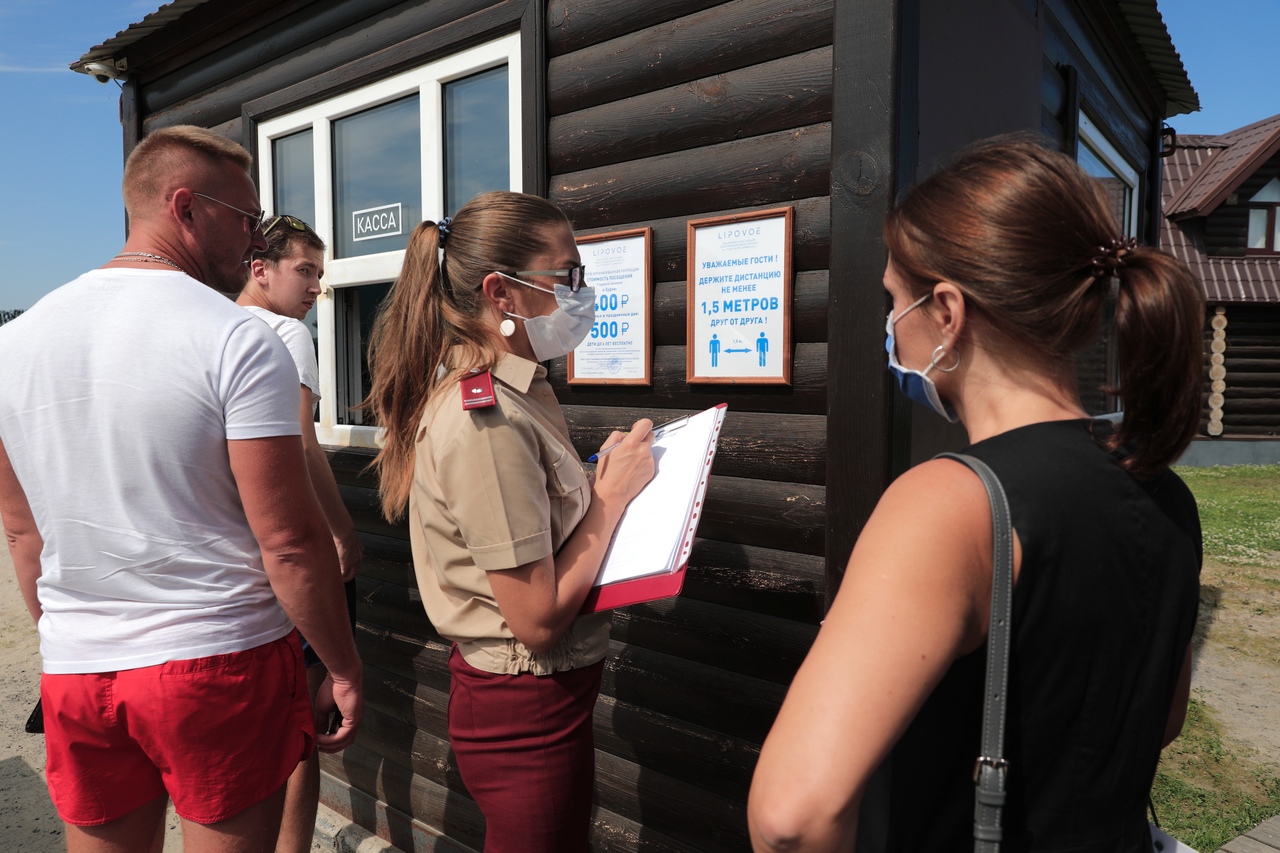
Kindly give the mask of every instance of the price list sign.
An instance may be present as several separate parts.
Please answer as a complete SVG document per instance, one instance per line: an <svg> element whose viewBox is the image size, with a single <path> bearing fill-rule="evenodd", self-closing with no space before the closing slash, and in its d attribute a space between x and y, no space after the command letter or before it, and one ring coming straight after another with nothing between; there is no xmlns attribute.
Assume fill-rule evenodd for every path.
<svg viewBox="0 0 1280 853"><path fill-rule="evenodd" d="M587 338L569 356L567 367L569 384L651 385L651 273L650 266L652 229L646 228L577 237L579 252L586 270L587 283L596 291L595 321Z"/></svg>
<svg viewBox="0 0 1280 853"><path fill-rule="evenodd" d="M791 244L794 208L788 207L688 222L688 282L686 382L693 383L791 384Z"/></svg>

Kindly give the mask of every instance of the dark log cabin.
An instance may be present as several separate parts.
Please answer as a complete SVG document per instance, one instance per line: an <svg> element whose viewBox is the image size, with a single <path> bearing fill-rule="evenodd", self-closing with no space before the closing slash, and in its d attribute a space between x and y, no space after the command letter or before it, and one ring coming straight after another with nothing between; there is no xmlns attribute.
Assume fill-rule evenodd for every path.
<svg viewBox="0 0 1280 853"><path fill-rule="evenodd" d="M1280 204L1280 118L1279 114L1220 135L1188 135L1175 138L1163 180L1164 214L1160 245L1188 263L1204 285L1207 304L1205 335L1206 355L1201 434L1184 459L1200 464L1273 464L1280 460L1280 228L1276 222Z"/></svg>
<svg viewBox="0 0 1280 853"><path fill-rule="evenodd" d="M324 802L407 851L481 849L484 823L454 769L446 734L447 649L422 612L404 529L382 521L368 475L374 429L350 409L364 394L362 343L378 300L395 277L411 225L452 212L478 189L511 188L544 195L562 206L583 235L643 227L652 229L652 385L569 385L562 359L550 367L580 453L590 454L610 430L643 414L658 421L727 400L729 412L684 590L680 597L616 611L603 693L595 713L598 774L592 843L598 851L714 851L746 849L745 799L758 748L836 588L857 533L890 479L912 461L963 443L963 435L894 395L885 367L882 220L900 190L966 141L1012 130L1043 131L1111 185L1126 231L1154 243L1158 225L1162 121L1199 105L1152 0L408 0L176 0L88 52L74 67L121 78L124 152L150 130L183 122L212 127L254 150L263 204L310 220L329 243L328 284L314 319L324 395L318 427L366 545L357 640L366 664L368 712L357 746L324 759ZM686 226L687 220L785 206L794 207L791 381L788 385L686 384ZM1092 407L1108 407L1097 391L1107 364L1104 340L1081 374ZM360 240L353 216L388 206L398 213Z"/></svg>

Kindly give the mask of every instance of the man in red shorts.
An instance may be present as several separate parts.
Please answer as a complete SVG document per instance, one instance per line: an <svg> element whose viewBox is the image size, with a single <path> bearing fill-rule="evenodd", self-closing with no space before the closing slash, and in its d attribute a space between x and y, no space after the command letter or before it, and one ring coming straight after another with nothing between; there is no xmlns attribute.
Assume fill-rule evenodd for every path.
<svg viewBox="0 0 1280 853"><path fill-rule="evenodd" d="M101 267L54 291L0 333L0 510L21 589L40 631L49 788L73 851L160 851L166 800L173 799L188 851L272 851L279 827L285 779L314 746L334 752L352 743L362 712L361 669L349 627L333 542L310 485L299 432L299 385L290 357L274 332L221 294L241 288L251 251L264 248L259 205L245 149L203 128L175 127L154 132L136 147L125 166L124 199L132 230L123 250ZM315 732L295 625L304 632L330 673L316 701L341 717L334 733Z"/></svg>

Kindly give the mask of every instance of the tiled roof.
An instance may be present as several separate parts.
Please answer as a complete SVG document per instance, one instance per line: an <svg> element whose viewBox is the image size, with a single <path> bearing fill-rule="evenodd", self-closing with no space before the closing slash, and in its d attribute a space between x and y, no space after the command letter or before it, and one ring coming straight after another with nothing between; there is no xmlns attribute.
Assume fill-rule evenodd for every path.
<svg viewBox="0 0 1280 853"><path fill-rule="evenodd" d="M1165 214L1161 224L1161 247L1187 263L1203 284L1209 303L1280 303L1280 256L1207 256L1197 217L1204 213L1185 214L1175 221L1170 215L1171 207L1191 195L1202 196L1196 188L1206 186L1206 175L1216 175L1219 185L1227 172L1218 165L1224 161L1245 162L1235 151L1236 147L1259 149L1259 139L1265 125L1280 130L1280 115L1220 136L1189 135L1179 136L1173 154L1163 162L1162 204ZM1247 172L1239 176L1236 185L1249 176ZM1254 163L1255 168L1268 158Z"/></svg>
<svg viewBox="0 0 1280 853"><path fill-rule="evenodd" d="M1210 214L1225 201L1228 195L1280 149L1280 114L1216 137L1208 137L1220 142L1201 164L1197 172L1166 205L1164 212L1167 217L1204 216ZM1190 141L1204 137L1190 137ZM1184 144L1180 138L1179 147Z"/></svg>

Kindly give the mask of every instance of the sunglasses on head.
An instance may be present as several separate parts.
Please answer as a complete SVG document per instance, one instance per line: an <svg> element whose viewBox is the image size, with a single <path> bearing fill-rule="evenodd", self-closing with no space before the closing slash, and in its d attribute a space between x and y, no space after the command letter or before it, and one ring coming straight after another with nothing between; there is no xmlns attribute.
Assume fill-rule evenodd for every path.
<svg viewBox="0 0 1280 853"><path fill-rule="evenodd" d="M563 270L530 270L516 271L517 276L527 276L538 275L562 278L568 278L568 285L572 293L576 293L586 284L585 277L585 265L581 265Z"/></svg>
<svg viewBox="0 0 1280 853"><path fill-rule="evenodd" d="M264 237L269 235L276 227L283 224L296 231L315 233L313 229L306 223L300 219L291 215L282 214L269 217L265 222L262 232Z"/></svg>

